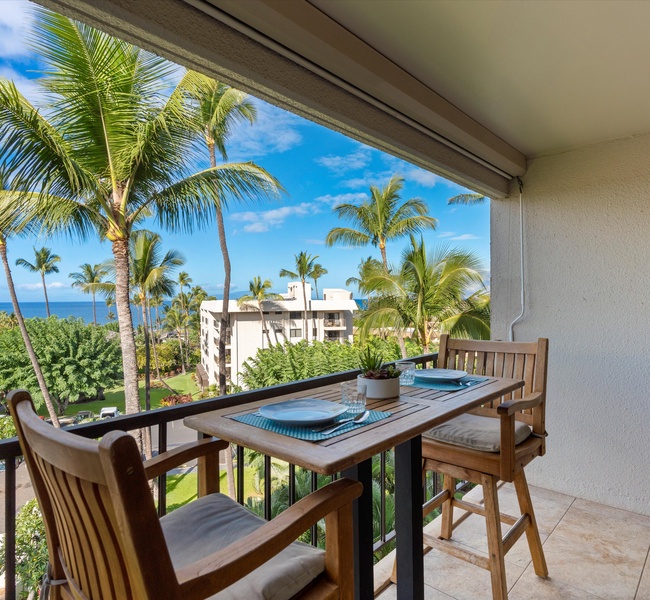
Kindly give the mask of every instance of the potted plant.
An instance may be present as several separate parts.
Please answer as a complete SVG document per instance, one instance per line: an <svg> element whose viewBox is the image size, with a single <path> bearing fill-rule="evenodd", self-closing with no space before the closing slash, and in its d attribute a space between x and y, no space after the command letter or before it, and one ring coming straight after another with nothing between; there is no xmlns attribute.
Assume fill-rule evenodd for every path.
<svg viewBox="0 0 650 600"><path fill-rule="evenodd" d="M360 364L361 374L358 379L363 379L366 384L366 394L368 398L378 398L380 399L398 397L400 386L400 370L394 366L390 365L384 365L382 356L369 346L360 354Z"/></svg>

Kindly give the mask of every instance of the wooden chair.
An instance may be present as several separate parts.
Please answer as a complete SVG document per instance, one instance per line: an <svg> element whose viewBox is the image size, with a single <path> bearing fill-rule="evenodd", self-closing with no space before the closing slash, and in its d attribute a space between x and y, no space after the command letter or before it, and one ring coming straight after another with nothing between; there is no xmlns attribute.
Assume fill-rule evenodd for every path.
<svg viewBox="0 0 650 600"><path fill-rule="evenodd" d="M493 600L508 599L504 556L525 531L536 575L547 578L548 571L524 471L524 467L536 457L545 454L545 407L547 372L548 340L543 338L531 343L452 339L442 334L437 367L463 370L473 374L521 379L525 381L525 387L489 405L483 406L431 430L423 435L423 470L443 473L443 490L426 505L425 515L442 505L440 538L425 534L425 543L429 546L446 552L491 571ZM472 513L485 516L489 558L450 543L454 527ZM500 513L497 492L497 482L514 482L521 514L519 518ZM456 479L483 485L484 506L454 498ZM467 511L455 522L453 518L454 506ZM502 537L501 522L512 525L506 535Z"/></svg>
<svg viewBox="0 0 650 600"><path fill-rule="evenodd" d="M343 478L304 498L268 523L222 494L210 493L218 479L218 453L228 445L220 440L202 440L158 456L144 464L132 435L114 430L103 437L99 443L47 425L36 414L28 391L14 391L8 396L9 408L17 427L19 439L44 518L51 566L51 598L69 600L170 600L262 598L314 600L353 599L352 501L360 495L362 485ZM198 456L203 466L217 467L217 477L209 479L202 469L200 498L158 519L148 480ZM323 517L326 524L326 552L293 541Z"/></svg>

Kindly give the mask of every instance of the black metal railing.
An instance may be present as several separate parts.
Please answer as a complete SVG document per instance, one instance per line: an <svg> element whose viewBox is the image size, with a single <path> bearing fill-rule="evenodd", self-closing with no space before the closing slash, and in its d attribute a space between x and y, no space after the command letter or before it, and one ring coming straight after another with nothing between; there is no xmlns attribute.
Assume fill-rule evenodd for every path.
<svg viewBox="0 0 650 600"><path fill-rule="evenodd" d="M168 450L168 424L180 421L186 417L224 408L241 405L282 395L294 393L349 380L359 374L358 369L333 374L194 402L175 406L162 408L134 415L125 415L97 422L74 425L67 430L87 438L97 439L114 430L130 431L147 427L157 426L157 446L159 453ZM21 453L19 444L16 438L0 441L0 460L4 461L5 471L5 600L16 600L16 470ZM386 521L387 505L390 501L391 491L387 483L392 458L390 450L374 458L379 470L374 480L379 488L379 511L374 544L374 552L380 552L394 540L395 533ZM297 475L309 477L309 494L338 476L327 477L288 464L287 502L289 506L296 502L300 497L296 482ZM273 515L272 460L270 456L263 455L263 495L260 512L268 521ZM234 450L236 458L236 498L241 504L246 504L245 490L244 447L236 446ZM158 511L161 516L167 512L166 475L161 475L157 482L157 501ZM437 358L437 354L430 354L408 359L419 364L425 364ZM313 527L309 533L309 541L316 546L319 538L317 528ZM437 493L437 482L433 482L434 488L430 493Z"/></svg>

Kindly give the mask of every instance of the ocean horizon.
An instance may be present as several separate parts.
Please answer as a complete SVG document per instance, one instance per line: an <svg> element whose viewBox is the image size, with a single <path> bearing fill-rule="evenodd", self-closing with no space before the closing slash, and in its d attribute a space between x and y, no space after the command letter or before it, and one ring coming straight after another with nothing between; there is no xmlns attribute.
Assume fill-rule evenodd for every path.
<svg viewBox="0 0 650 600"><path fill-rule="evenodd" d="M93 315L92 302L88 301L65 302L57 301L49 301L51 316L56 316L60 318L66 318L70 317L81 318L88 324L93 323ZM47 318L45 302L20 302L20 308L24 318L32 318L36 317ZM109 310L104 301L102 300L97 302L96 306L97 320L97 324L104 324L109 322L108 317ZM9 302L0 302L0 310L9 314L13 313L13 305ZM134 322L138 324L140 320L140 312L136 307L132 306L132 310ZM354 299L362 309L364 300L360 299ZM112 311L116 316L116 307L112 306Z"/></svg>
<svg viewBox="0 0 650 600"><path fill-rule="evenodd" d="M50 301L49 303L51 315L61 318L66 318L70 317L81 318L87 323L93 323L93 309L91 301L64 302ZM37 317L43 318L47 317L45 302L20 302L21 313L25 319ZM109 310L104 301L101 300L96 303L97 324L104 324L109 322L108 317ZM0 302L0 310L10 314L14 312L13 305L9 302ZM114 305L112 308L113 315L117 313ZM138 316L134 312L134 319Z"/></svg>

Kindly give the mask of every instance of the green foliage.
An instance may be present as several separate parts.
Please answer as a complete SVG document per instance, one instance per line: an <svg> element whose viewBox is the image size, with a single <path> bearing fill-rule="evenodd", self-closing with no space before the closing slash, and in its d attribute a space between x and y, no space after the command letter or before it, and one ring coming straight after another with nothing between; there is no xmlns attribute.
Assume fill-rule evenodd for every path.
<svg viewBox="0 0 650 600"><path fill-rule="evenodd" d="M82 319L51 317L47 319L27 319L26 324L35 351L38 358L50 393L62 412L69 401L75 401L79 396L95 397L101 390L115 386L121 380L121 351L118 337L92 325L85 325ZM28 389L38 405L42 400L37 380L19 331L15 328L0 333L0 390L6 392L15 388Z"/></svg>
<svg viewBox="0 0 650 600"><path fill-rule="evenodd" d="M170 340L156 345L156 349L159 366L161 373L168 373L181 367L181 361L178 343L174 341ZM145 349L143 344L137 347L137 361L138 369L142 371L145 367ZM153 348L151 351L153 365Z"/></svg>
<svg viewBox="0 0 650 600"><path fill-rule="evenodd" d="M37 591L48 564L48 553L44 526L40 509L36 500L34 499L26 503L18 512L16 519L16 573L23 586L23 590L20 596L21 600L27 597L31 591ZM0 572L4 573L6 568L5 561L5 539L3 535L0 545Z"/></svg>
<svg viewBox="0 0 650 600"><path fill-rule="evenodd" d="M0 417L0 439L8 439L16 436L17 434L15 426L13 420L10 416Z"/></svg>
<svg viewBox="0 0 650 600"><path fill-rule="evenodd" d="M322 342L316 341L309 343L303 340L296 344L288 342L257 351L256 355L245 362L242 367L241 381L247 389L253 389L359 368L361 346L357 343ZM385 340L378 338L370 338L366 345L378 352L389 362L401 358L399 348L395 340Z"/></svg>

